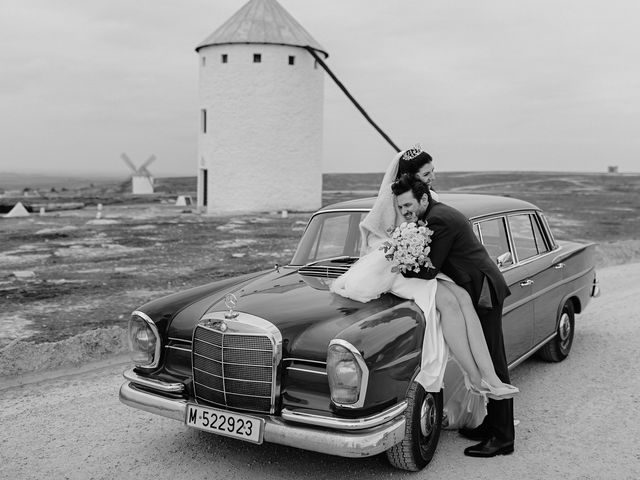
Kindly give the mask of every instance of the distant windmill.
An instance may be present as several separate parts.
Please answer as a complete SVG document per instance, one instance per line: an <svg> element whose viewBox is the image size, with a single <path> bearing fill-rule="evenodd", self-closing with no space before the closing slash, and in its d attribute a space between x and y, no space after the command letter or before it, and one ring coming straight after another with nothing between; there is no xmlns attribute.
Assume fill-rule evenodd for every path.
<svg viewBox="0 0 640 480"><path fill-rule="evenodd" d="M123 152L120 156L132 171L132 194L150 194L154 193L154 179L147 167L156 159L155 155L151 155L140 167L136 167L129 157Z"/></svg>

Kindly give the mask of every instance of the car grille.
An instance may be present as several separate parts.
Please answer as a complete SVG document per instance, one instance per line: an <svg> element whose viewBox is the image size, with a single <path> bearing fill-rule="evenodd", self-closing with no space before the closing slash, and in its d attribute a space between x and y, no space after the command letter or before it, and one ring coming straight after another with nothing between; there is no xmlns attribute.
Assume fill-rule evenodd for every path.
<svg viewBox="0 0 640 480"><path fill-rule="evenodd" d="M267 413L273 413L275 398L274 378L275 374L274 347L271 337L263 334L223 332L199 324L194 332L193 345L193 375L196 400L236 409Z"/></svg>

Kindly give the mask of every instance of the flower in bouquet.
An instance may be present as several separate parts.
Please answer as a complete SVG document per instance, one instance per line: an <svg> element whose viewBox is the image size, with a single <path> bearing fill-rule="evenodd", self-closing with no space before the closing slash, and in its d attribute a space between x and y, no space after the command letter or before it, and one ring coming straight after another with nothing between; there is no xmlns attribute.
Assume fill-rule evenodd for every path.
<svg viewBox="0 0 640 480"><path fill-rule="evenodd" d="M386 259L391 262L392 266L391 271L403 273L410 271L418 273L423 267L428 268L433 268L433 265L429 257L431 238L433 231L427 227L426 222L422 221L416 222L403 222L390 233L390 239L384 242L380 248L384 251Z"/></svg>

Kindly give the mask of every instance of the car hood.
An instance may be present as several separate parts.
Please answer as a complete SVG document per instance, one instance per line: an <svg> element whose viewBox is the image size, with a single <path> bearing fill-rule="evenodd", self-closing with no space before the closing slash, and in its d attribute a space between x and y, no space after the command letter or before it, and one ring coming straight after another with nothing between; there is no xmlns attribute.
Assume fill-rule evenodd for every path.
<svg viewBox="0 0 640 480"><path fill-rule="evenodd" d="M284 267L279 272L273 271L235 286L227 290L208 294L177 313L169 326L168 336L175 339L191 340L194 327L205 313L227 311L224 301L225 293L234 293L238 300L235 311L251 314L262 318L274 324L281 332L283 339L283 356L288 357L325 361L328 343L343 331L358 322L374 315L381 315L403 300L387 293L378 299L365 303L357 302L329 292L329 286L333 279L317 277L299 274L296 268Z"/></svg>

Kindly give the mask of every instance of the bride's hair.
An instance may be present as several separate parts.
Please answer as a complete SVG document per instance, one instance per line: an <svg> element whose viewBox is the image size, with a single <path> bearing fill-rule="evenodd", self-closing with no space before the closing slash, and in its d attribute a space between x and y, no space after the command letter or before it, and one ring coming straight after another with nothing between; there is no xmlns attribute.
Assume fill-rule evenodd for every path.
<svg viewBox="0 0 640 480"><path fill-rule="evenodd" d="M415 175L424 165L432 162L433 160L430 154L426 152L422 151L417 155L408 159L400 158L398 166L398 171L396 177L398 179L405 174Z"/></svg>

